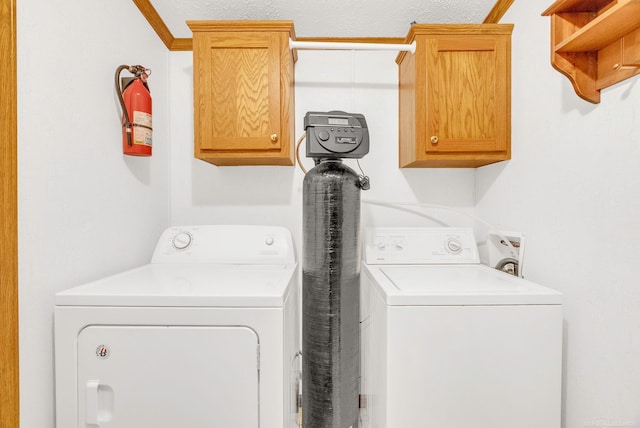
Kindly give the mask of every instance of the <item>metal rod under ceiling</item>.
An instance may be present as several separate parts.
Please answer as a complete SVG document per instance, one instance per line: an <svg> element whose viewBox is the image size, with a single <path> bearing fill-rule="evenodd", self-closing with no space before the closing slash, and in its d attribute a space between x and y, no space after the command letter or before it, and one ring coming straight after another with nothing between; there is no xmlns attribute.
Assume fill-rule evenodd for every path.
<svg viewBox="0 0 640 428"><path fill-rule="evenodd" d="M416 42L409 44L396 44L374 43L357 43L335 42L320 42L296 41L289 38L289 45L291 49L329 50L381 50L402 51L406 51L411 53L415 53L416 47Z"/></svg>

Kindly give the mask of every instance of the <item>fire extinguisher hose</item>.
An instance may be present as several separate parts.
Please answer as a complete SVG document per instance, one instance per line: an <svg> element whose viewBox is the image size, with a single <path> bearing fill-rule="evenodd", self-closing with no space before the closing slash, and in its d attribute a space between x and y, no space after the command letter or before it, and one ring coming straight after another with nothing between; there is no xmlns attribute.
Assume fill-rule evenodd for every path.
<svg viewBox="0 0 640 428"><path fill-rule="evenodd" d="M120 82L120 75L123 70L127 70L131 71L130 66L126 65L122 65L117 68L115 75L115 87L118 98L122 109L123 115L123 122L122 126L126 128L127 141L127 145L132 146L131 125L130 119L125 105L123 97L122 88Z"/></svg>

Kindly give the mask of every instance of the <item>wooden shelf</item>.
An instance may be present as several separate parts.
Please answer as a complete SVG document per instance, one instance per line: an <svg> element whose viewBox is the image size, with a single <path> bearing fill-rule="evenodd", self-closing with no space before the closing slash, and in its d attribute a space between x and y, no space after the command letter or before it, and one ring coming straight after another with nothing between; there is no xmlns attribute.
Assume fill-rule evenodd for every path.
<svg viewBox="0 0 640 428"><path fill-rule="evenodd" d="M601 10L611 3L611 0L558 0L541 15L545 16L549 16L556 13L562 13L569 12L567 13L588 12L597 12Z"/></svg>
<svg viewBox="0 0 640 428"><path fill-rule="evenodd" d="M558 0L542 14L551 17L551 37L552 65L570 79L578 95L588 101L595 103L600 102L600 90L640 73L640 0Z"/></svg>
<svg viewBox="0 0 640 428"><path fill-rule="evenodd" d="M629 33L640 28L640 0L629 0L619 2L617 5L607 10L567 38L556 46L556 52L585 52L598 50L620 39Z"/></svg>

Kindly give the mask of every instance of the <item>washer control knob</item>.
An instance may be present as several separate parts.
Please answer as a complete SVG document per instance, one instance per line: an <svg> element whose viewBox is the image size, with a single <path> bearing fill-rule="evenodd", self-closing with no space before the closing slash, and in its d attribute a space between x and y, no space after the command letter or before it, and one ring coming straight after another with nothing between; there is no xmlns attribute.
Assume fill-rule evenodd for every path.
<svg viewBox="0 0 640 428"><path fill-rule="evenodd" d="M462 245L459 240L458 240L454 238L451 238L447 240L446 245L446 249L450 252L454 254L459 254L462 250Z"/></svg>
<svg viewBox="0 0 640 428"><path fill-rule="evenodd" d="M182 231L175 235L172 242L174 247L179 250L185 250L191 245L192 241L192 235L188 232Z"/></svg>
<svg viewBox="0 0 640 428"><path fill-rule="evenodd" d="M274 241L274 238L271 236L267 236L265 239L265 243L268 247L269 246L273 245Z"/></svg>
<svg viewBox="0 0 640 428"><path fill-rule="evenodd" d="M384 242L380 242L376 245L378 249L379 250L384 251L386 248L386 244Z"/></svg>

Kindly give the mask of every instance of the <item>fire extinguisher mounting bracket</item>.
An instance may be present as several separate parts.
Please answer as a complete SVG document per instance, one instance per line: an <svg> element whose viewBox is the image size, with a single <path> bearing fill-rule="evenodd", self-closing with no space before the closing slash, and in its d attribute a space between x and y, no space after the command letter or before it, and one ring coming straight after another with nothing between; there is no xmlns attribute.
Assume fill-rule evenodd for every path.
<svg viewBox="0 0 640 428"><path fill-rule="evenodd" d="M134 77L123 77L119 80L121 81L121 86L122 90L126 89L127 86L133 82L136 78Z"/></svg>

